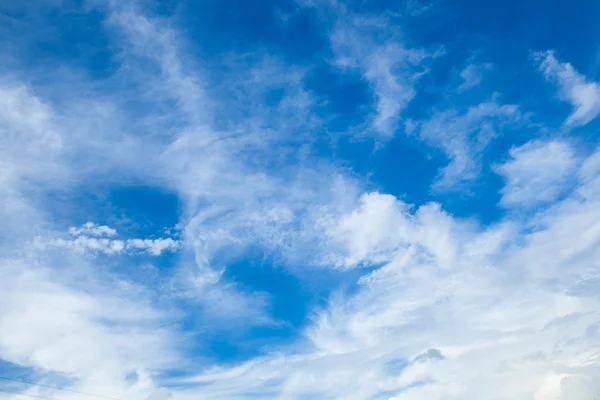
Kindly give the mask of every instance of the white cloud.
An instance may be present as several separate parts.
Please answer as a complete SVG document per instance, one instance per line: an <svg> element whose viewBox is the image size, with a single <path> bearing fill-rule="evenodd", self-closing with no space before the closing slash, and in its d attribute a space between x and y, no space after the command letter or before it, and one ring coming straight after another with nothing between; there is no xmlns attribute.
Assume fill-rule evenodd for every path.
<svg viewBox="0 0 600 400"><path fill-rule="evenodd" d="M478 65L476 64L470 63L461 71L460 76L462 81L457 90L460 92L462 92L479 85L482 80L482 70L490 69L491 65L489 64Z"/></svg>
<svg viewBox="0 0 600 400"><path fill-rule="evenodd" d="M530 142L520 147L510 149L510 159L504 163L495 167L496 172L502 175L506 181L505 187L501 190L502 196L500 204L506 207L531 207L554 201L567 189L578 163L575 152L567 142L555 140L549 141L538 141Z"/></svg>
<svg viewBox="0 0 600 400"><path fill-rule="evenodd" d="M156 256L160 255L166 251L175 251L180 247L180 242L171 238L161 238L159 239L131 239L127 240L126 244L127 248L132 248L146 251L150 254Z"/></svg>
<svg viewBox="0 0 600 400"><path fill-rule="evenodd" d="M589 81L582 75L576 71L570 63L562 63L558 61L552 51L535 53L535 58L540 64L540 68L546 79L557 83L559 88L561 97L572 104L573 109L572 113L565 122L566 125L581 126L591 122L600 112L600 86L598 83Z"/></svg>
<svg viewBox="0 0 600 400"><path fill-rule="evenodd" d="M150 307L146 294L139 296L133 287L99 283L98 279L90 279L93 275L82 260L78 260L76 273L68 263L59 271L40 265L38 259L14 260L3 258L1 262L0 297L0 353L3 360L18 365L67 375L76 381L70 388L80 391L103 394L110 396L143 398L156 388L148 377L150 371L170 367L176 358L177 339L161 326L167 319ZM35 395L56 395L53 390L28 387L28 393ZM127 375L137 372L138 380L133 386L127 382ZM60 392L61 398L77 398L77 394ZM53 380L46 380L49 385Z"/></svg>
<svg viewBox="0 0 600 400"><path fill-rule="evenodd" d="M68 232L73 236L77 236L83 234L102 237L103 236L114 236L118 232L114 229L104 225L98 225L91 222L87 222L78 228L74 227L70 227Z"/></svg>
<svg viewBox="0 0 600 400"><path fill-rule="evenodd" d="M406 236L407 214L406 205L396 201L393 196L372 193L361 196L361 207L347 215L342 216L333 226L326 227L327 235L342 245L346 258L339 261L344 267L353 267L360 263L373 264L384 262L389 262L389 257L403 241L399 238Z"/></svg>
<svg viewBox="0 0 600 400"><path fill-rule="evenodd" d="M165 388L161 388L154 392L149 396L147 400L167 400L171 398L172 398L172 394L166 389Z"/></svg>
<svg viewBox="0 0 600 400"><path fill-rule="evenodd" d="M425 60L435 56L421 49L411 48L401 39L402 35L398 28L397 22L385 16L369 16L357 15L347 10L341 4L336 4L333 8L337 19L334 24L329 37L333 54L333 64L341 69L358 71L370 86L374 97L374 110L368 123L367 133L389 138L395 134L403 111L416 94L415 83L426 70L422 65Z"/></svg>
<svg viewBox="0 0 600 400"><path fill-rule="evenodd" d="M472 180L479 175L481 166L478 156L503 128L522 122L525 118L516 105L511 104L501 105L493 101L487 101L471 107L461 114L456 109L451 109L437 113L429 120L422 123L419 133L420 139L444 152L451 162L441 170L437 182L433 185L433 189L451 189L464 182Z"/></svg>
<svg viewBox="0 0 600 400"><path fill-rule="evenodd" d="M171 389L177 399L294 398L350 399L383 398L479 399L486 398L586 400L597 389L599 333L598 298L600 181L596 154L582 162L576 194L534 215L535 231L525 230L521 221L505 221L483 229L474 222L455 219L435 203L412 207L389 194L361 193L360 185L334 168L288 148L315 119L303 124L315 101L295 80L302 80L302 73L270 60L246 73L232 74L237 98L204 84L202 76L190 69L175 30L114 2L108 12L112 27L126 34L126 43L118 43L124 62L118 77L144 91L139 102L158 112L140 116L126 107L89 107L91 117L77 118L76 107L58 112L23 86L9 87L2 133L9 150L2 149L2 196L18 205L6 212L0 244L4 257L0 276L0 357L18 365L75 379L72 389L129 399L168 398L168 391L156 389L160 371L211 367ZM183 239L194 253L173 273L174 279L138 286L93 258L13 244L12 235L54 237L50 210L22 186L29 179L69 190L73 182L116 173L119 184L133 176L150 185L162 185L176 193L184 204L182 223ZM182 355L177 346L198 332L180 332L180 315L199 321L201 334L217 326L240 330L253 325L278 324L267 315L269 297L262 293L248 293L224 279L224 267L254 244L301 264L350 268L370 265L349 293L338 293L314 313L300 341L236 366L190 362L196 342ZM421 138L441 148L451 160L448 182L475 174L478 160L468 156L485 146L497 127L520 119L518 108L489 102L461 114L450 110L431 125L423 124ZM411 53L395 54L403 48L394 43L372 50L358 46L372 61L359 60L355 66L374 86L378 101L372 123L376 130L390 133L411 94L412 64ZM75 238L50 240L63 247L116 255L137 250L160 254L180 247L173 238L117 239L110 228L95 225ZM276 111L263 112L256 106L247 118L235 105L282 86L286 94ZM37 395L62 398L73 397L49 390ZM299 167L286 167L288 160L301 160ZM226 103L232 114L216 113Z"/></svg>
<svg viewBox="0 0 600 400"><path fill-rule="evenodd" d="M70 157L70 152L89 151L77 138L93 109L79 123L69 127L73 119L63 115L36 94L31 88L12 79L8 85L3 79L0 89L0 193L2 223L0 231L0 358L6 363L12 363L26 371L34 371L47 385L62 386L65 376L74 383L68 386L74 390L127 398L145 398L156 389L152 376L157 370L170 367L177 357L178 338L164 324L171 320L152 306L153 293L131 283L107 275L105 270L74 254L60 254L45 251L50 247L28 244L33 236L53 237L52 223L48 218L51 214L43 200L50 190L65 192L90 170L79 166L77 157ZM104 237L80 236L73 239L51 239L51 243L76 249L119 254L124 248L125 242ZM78 395L66 392L56 393L53 389L27 386L17 389L30 395L76 399ZM109 227L86 224L73 232L109 237L116 233ZM133 372L138 377L134 383L128 378Z"/></svg>
<svg viewBox="0 0 600 400"><path fill-rule="evenodd" d="M67 248L82 253L86 251L89 251L97 253L112 254L121 253L125 247L123 240L112 240L104 238L97 238L85 236L80 236L75 239L52 239L47 242L49 246L61 248ZM44 243L39 237L37 243L40 247L44 247Z"/></svg>
<svg viewBox="0 0 600 400"><path fill-rule="evenodd" d="M69 234L76 237L72 239L57 238L45 239L41 237L37 237L34 243L38 249L48 248L46 246L69 249L79 253L91 252L94 253L101 253L109 255L126 253L131 254L141 251L153 256L159 256L166 252L175 252L179 249L181 245L180 241L169 237L165 238L141 239L137 238L125 239L111 239L93 236L111 236L116 235L116 230L107 226L102 226L89 222L78 228L73 227L69 228Z"/></svg>
<svg viewBox="0 0 600 400"><path fill-rule="evenodd" d="M337 183L344 180L331 166L315 163L300 151L287 152L291 142L296 148L305 129L315 123L309 113L314 100L301 86L302 72L270 59L247 72L247 59L225 84L205 90L201 74L190 68L178 34L160 20L145 17L131 4L98 2L109 19L110 38L118 41L120 67L110 82L89 82L82 94L62 80L40 79L41 88L47 80L51 90L19 85L6 91L18 101L11 102L2 125L2 137L10 178L3 182L1 197L11 193L20 207L8 210L0 241L3 254L15 254L17 266L0 268L0 284L8 285L0 297L0 357L44 374L75 379L68 388L130 399L143 399L156 390L157 373L164 368L190 367L189 362L174 349L181 339L197 332L178 332L180 320L172 321L161 314L162 307L175 318L186 312L203 333L241 331L253 326L279 324L267 315L270 298L262 293L248 292L222 277L223 268L248 245L257 243L272 251L289 247L298 254L313 237L302 230L312 223L306 215L345 197ZM130 262L124 257L103 264L103 257L80 257L81 251L114 255L142 251L154 254L177 250L179 243L171 238L121 238L99 224L73 228L73 237L57 237L50 208L44 201L50 187L66 197L100 183L119 187L130 179L153 187L157 185L178 195L183 204L182 236L193 254L181 254L183 260L166 280L151 280L145 288L132 283L139 276L127 277ZM285 93L275 110L252 109L249 117L236 108L281 87ZM22 186L28 180L44 182L32 193ZM60 100L42 99L33 93L61 93ZM300 159L300 166L286 169L288 159ZM50 390L38 394L48 397L68 397ZM27 242L37 236L42 238L29 249ZM228 88L241 89L233 95L225 93ZM50 251L54 246L76 251ZM19 240L7 240L22 230ZM117 92L102 92L116 86ZM23 263L24 254L32 258Z"/></svg>
<svg viewBox="0 0 600 400"><path fill-rule="evenodd" d="M364 195L355 211L341 217L330 232L346 245L344 261L383 260L383 266L362 276L356 291L332 297L326 307L316 313L312 324L306 329L301 352L293 346L288 354L276 353L232 367L213 368L185 382L199 385L175 394L185 399L203 395L215 399L246 398L288 398L315 397L326 399L392 398L398 400L423 399L479 399L594 400L600 391L597 381L592 378L600 372L600 314L597 309L600 244L600 191L587 191L587 195L576 194L535 215L536 230L525 229L529 221L509 220L485 228L453 218L433 204L412 209L391 196L374 193ZM600 186L600 180L588 180L579 187ZM424 360L423 354L434 355Z"/></svg>
<svg viewBox="0 0 600 400"><path fill-rule="evenodd" d="M33 222L38 216L39 211L33 208L24 197L24 191L34 194L39 192L40 188L52 187L54 183L69 174L68 170L55 161L63 152L63 138L57 130L53 109L34 94L27 86L19 84L7 78L0 78L0 198L2 202L0 213L3 222L0 226L0 232L6 241L19 241L30 226L20 224L21 218L30 217Z"/></svg>

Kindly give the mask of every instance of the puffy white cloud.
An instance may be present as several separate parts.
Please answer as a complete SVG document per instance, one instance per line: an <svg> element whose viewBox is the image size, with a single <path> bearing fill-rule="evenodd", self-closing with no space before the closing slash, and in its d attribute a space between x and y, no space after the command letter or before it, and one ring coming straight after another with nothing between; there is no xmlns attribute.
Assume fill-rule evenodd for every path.
<svg viewBox="0 0 600 400"><path fill-rule="evenodd" d="M127 248L131 248L135 249L144 250L150 254L156 256L160 255L166 251L175 251L180 247L180 242L171 238L161 238L157 239L131 239L127 240L126 244Z"/></svg>
<svg viewBox="0 0 600 400"><path fill-rule="evenodd" d="M326 227L327 235L342 245L342 253L346 257L338 261L342 266L353 267L360 263L373 264L389 261L390 256L409 234L408 229L409 223L406 205L398 201L392 196L375 193L362 195L361 206L357 209L335 221L333 225Z"/></svg>
<svg viewBox="0 0 600 400"><path fill-rule="evenodd" d="M77 252L82 253L86 251L89 251L97 253L114 254L122 252L126 246L122 240L112 240L104 238L97 238L85 236L80 236L75 239L66 239L58 238L47 241L48 246L71 249ZM45 244L41 238L37 238L37 243L41 248Z"/></svg>
<svg viewBox="0 0 600 400"><path fill-rule="evenodd" d="M590 82L582 75L574 69L570 63L562 63L556 59L553 51L547 51L534 54L536 59L540 65L540 69L546 78L554 82L558 85L561 97L572 104L573 109L572 113L565 122L566 125L579 126L587 124L595 118L600 112L600 85L596 82Z"/></svg>
<svg viewBox="0 0 600 400"><path fill-rule="evenodd" d="M501 191L502 195L501 204L506 207L531 207L556 200L568 187L577 167L578 161L574 151L568 142L554 140L549 141L538 141L530 142L520 147L510 149L510 159L503 164L496 166L495 171L502 175L506 181L506 185Z"/></svg>
<svg viewBox="0 0 600 400"><path fill-rule="evenodd" d="M118 232L114 229L104 225L99 225L91 222L87 222L78 228L74 227L70 227L68 231L72 236L78 236L82 234L93 236L100 236L98 237L107 236L114 236Z"/></svg>

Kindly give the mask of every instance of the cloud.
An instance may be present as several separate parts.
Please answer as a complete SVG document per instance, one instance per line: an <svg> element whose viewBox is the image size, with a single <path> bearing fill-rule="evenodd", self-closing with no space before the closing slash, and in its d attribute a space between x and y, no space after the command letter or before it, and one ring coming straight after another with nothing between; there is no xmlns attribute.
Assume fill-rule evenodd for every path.
<svg viewBox="0 0 600 400"><path fill-rule="evenodd" d="M501 130L507 127L514 126L526 120L516 104L499 104L494 101L488 101L469 107L463 114L453 108L434 114L432 118L422 123L419 132L419 138L430 145L443 151L451 162L441 170L437 181L432 187L437 190L446 190L474 179L479 175L481 166L478 156L497 135L501 134Z"/></svg>
<svg viewBox="0 0 600 400"><path fill-rule="evenodd" d="M162 389L159 389L153 393L148 397L148 400L167 400L171 398L172 398L172 394L166 389L164 388L160 388Z"/></svg>
<svg viewBox="0 0 600 400"><path fill-rule="evenodd" d="M127 240L127 248L133 248L147 251L150 254L156 256L160 255L166 251L176 251L180 245L179 241L174 240L171 238L162 238L160 239L131 239Z"/></svg>
<svg viewBox="0 0 600 400"><path fill-rule="evenodd" d="M87 81L83 97L69 84L60 85L61 99L54 98L45 90L56 83L42 79L31 87L12 78L0 87L1 192L2 204L2 264L0 280L6 287L2 292L0 358L45 375L54 375L48 380L74 378L69 388L127 398L146 398L155 388L156 373L178 359L184 363L175 349L181 338L177 338L178 325L161 314L161 307L168 309L178 301L195 307L194 317L206 324L205 329L228 325L231 319L244 322L238 329L272 322L265 314L268 300L259 294L247 294L234 285L218 280L208 288L196 290L194 299L188 299L179 287L195 283L183 272L174 272L173 282L149 279L149 289L134 283L140 276L127 276L129 262L123 257L114 262L122 271L116 272L99 258L79 257L82 252L116 255L141 252L156 255L178 250L181 242L172 238L118 238L115 229L91 223L70 230L71 237L57 237L52 205L45 202L52 196L69 199L60 205L66 209L79 206L71 198L81 199L91 190L119 187L130 179L178 190L193 210L196 201L201 202L186 185L172 185L178 153L168 152L169 144L193 130L199 142L222 139L228 135L203 137L201 111L205 104L197 97L200 87L179 61L175 37L160 26L128 9L122 23L133 30L133 38L163 45L147 47L137 40L133 51L123 47L123 68L115 72L115 79L101 89ZM158 61L163 71L159 78L137 64L144 56ZM130 99L132 85L145 80L147 92L141 89L139 98ZM216 157L227 156L225 161L236 159L235 153L227 157L228 146L224 146ZM218 197L218 173L214 177L213 200ZM68 397L50 390L37 395ZM181 131L163 130L165 125L182 126ZM232 166L224 162L216 172L226 171ZM51 251L57 247L76 250L72 252ZM285 214L274 212L274 219L284 220ZM118 91L108 95L103 91L108 86ZM204 301L216 301L213 306L200 307ZM145 107L125 106L129 100ZM157 109L166 110L164 114L144 112ZM239 150L250 141L240 141L236 145ZM27 245L35 237L42 237L32 246ZM94 214L94 210L78 209L82 213ZM131 382L130 375L137 372L137 379ZM199 175L216 171L194 171ZM246 176L242 175L233 184L243 181ZM179 102L170 110L174 97ZM195 179L192 173L186 184ZM187 156L192 159L193 146ZM241 193L236 190L229 198ZM224 308L232 312L220 313Z"/></svg>
<svg viewBox="0 0 600 400"><path fill-rule="evenodd" d="M341 253L337 256L346 255L341 259L327 260L343 267L354 267L361 264L372 265L390 261L390 257L398 247L402 245L403 238L410 236L408 208L405 204L399 202L392 196L375 193L368 193L361 197L361 206L349 214L343 215L326 225L326 234L341 247Z"/></svg>
<svg viewBox="0 0 600 400"><path fill-rule="evenodd" d="M520 197L511 208L551 202L518 220L511 216L487 226L453 216L438 203L408 204L398 196L377 191L351 170L313 154L315 136L328 129L319 115L321 99L306 88L307 68L263 51L192 58L197 51L176 29L177 21L148 14L141 3L93 2L99 13L118 66L109 79L84 77L82 84L32 76L28 84L11 79L0 84L0 215L3 219L0 244L0 357L49 382L68 380L70 389L128 399L199 399L289 398L350 399L387 398L473 399L490 398L586 400L598 391L599 289L600 153L570 164L568 142L533 142L511 151L511 159L497 167L515 182L525 172L552 188L558 182L531 170L529 160L560 159L571 173L573 190L545 197ZM337 16L329 32L335 66L358 73L371 85L374 101L365 129L387 138L393 135L414 92L426 52L409 47L390 23L395 16L376 17L349 12ZM247 288L226 275L228 266L256 251L275 259L295 278L294 271L321 277L317 268L336 268L334 279L319 283L330 289L350 280L352 284L323 297L287 344L259 347L250 335L289 326L269 315L271 294ZM467 109L449 108L418 124L405 123L421 140L441 150L450 161L439 177L444 188L476 177L481 166L479 155L497 132L526 120L518 106L488 101ZM172 192L180 201L181 239L125 236L108 226L90 223L56 234L65 219L95 220L95 204L85 208L78 202L87 195L133 184ZM155 278L145 280L141 266L126 257L85 257L81 254L159 254L181 250L176 266L157 270ZM259 354L244 361L221 362L205 357L234 333L235 345ZM49 388L26 393L53 398L78 398ZM78 207L77 217L56 213L57 197L63 210Z"/></svg>
<svg viewBox="0 0 600 400"><path fill-rule="evenodd" d="M117 231L116 230L104 225L98 225L91 222L87 222L78 228L74 227L69 227L69 233L73 236L77 236L82 234L86 234L92 236L100 236L98 237L107 236L112 236L116 235Z"/></svg>
<svg viewBox="0 0 600 400"><path fill-rule="evenodd" d="M48 246L53 247L69 249L79 253L89 252L96 253L101 253L109 255L126 253L131 254L141 251L153 256L159 256L166 252L174 252L178 250L181 245L180 241L169 237L165 238L141 239L137 238L127 239L109 239L101 236L114 236L117 232L116 230L107 226L101 226L88 221L80 228L70 227L68 231L71 236L75 236L74 239L55 238L45 239L41 237L36 237L35 244L38 248L42 249Z"/></svg>
<svg viewBox="0 0 600 400"><path fill-rule="evenodd" d="M47 241L47 245L54 247L71 249L81 253L88 251L95 253L101 253L110 255L114 254L129 253L133 253L136 251L142 251L154 256L159 256L166 252L176 252L180 246L180 242L170 238L148 239L140 239L114 240L102 238L97 238L85 236L80 236L70 240L58 238ZM37 243L43 244L40 238Z"/></svg>
<svg viewBox="0 0 600 400"><path fill-rule="evenodd" d="M73 270L75 266L63 259L62 272L39 264L41 257L24 260L1 259L2 272L0 302L0 350L4 361L21 366L57 372L75 379L75 383L70 387L74 390L118 396L138 396L153 390L151 380L140 378L135 386L128 385L126 376L137 370L142 377L152 370L170 367L175 359L177 339L161 325L168 319L152 308L148 301L147 293L136 293L134 286L108 285L95 279L82 259L77 262L77 273ZM36 395L48 395L52 390L46 389L39 393L39 388L28 387L29 393ZM60 392L63 398L78 397L65 392Z"/></svg>
<svg viewBox="0 0 600 400"><path fill-rule="evenodd" d="M355 211L340 218L337 231L342 241L350 244L345 251L351 260L376 254L383 265L362 275L355 291L334 295L325 307L317 312L306 330L301 352L291 349L289 354L274 353L231 367L212 368L184 382L199 385L177 394L187 399L199 394L214 398L271 398L306 397L357 399L371 398L416 399L473 399L488 398L592 400L600 388L589 378L598 373L598 353L594 350L600 343L600 315L597 311L597 292L591 287L598 265L600 231L598 227L599 193L588 190L565 198L533 216L537 229L525 229L530 221L508 220L483 228L470 221L453 218L435 204L412 208L391 196L373 193L364 195ZM361 239L368 232L376 232L384 220L382 232L370 241L365 252ZM600 174L579 184L580 191L600 184ZM597 153L586 160L594 160Z"/></svg>
<svg viewBox="0 0 600 400"><path fill-rule="evenodd" d="M311 147L315 139L310 134L323 127L317 112L320 102L304 85L307 68L286 64L283 59L260 51L250 54L227 53L215 61L216 82L197 68L191 68L185 42L172 28L160 19L146 16L138 9L121 7L113 4L109 8L109 28L124 36L125 42L129 44L123 57L144 73L148 63L157 67L160 73L150 76L153 89L162 95L151 99L170 111L165 118L172 118L173 125L183 127L172 131L156 158L157 166L151 171L159 176L152 176L179 196L183 204L182 239L193 253L193 265L181 265L186 271L181 274L189 279L190 292L202 296L211 294L210 285L226 285L228 294L237 287L222 280L228 264L240 259L248 248L258 246L268 255L272 254L295 264L306 263L307 248L318 245L320 231L312 222L325 209L335 213L345 209L347 198L354 198L360 185L342 170L326 160L313 157ZM309 263L316 264L322 261L324 250L317 249ZM281 94L271 106L265 106L266 98L274 92Z"/></svg>
<svg viewBox="0 0 600 400"><path fill-rule="evenodd" d="M4 222L0 227L0 231L7 240L18 238L27 231L19 223L21 218L28 216L35 220L38 212L24 198L24 191L36 193L42 187L52 186L52 183L69 175L68 171L56 161L64 149L63 139L57 130L53 109L38 97L26 86L7 79L0 79L0 187L3 205L0 210L0 215Z"/></svg>
<svg viewBox="0 0 600 400"><path fill-rule="evenodd" d="M589 81L582 75L576 71L570 63L562 63L558 61L552 51L534 53L534 58L539 64L540 71L542 72L547 80L554 82L558 85L560 95L562 99L571 103L573 110L570 116L566 119L565 124L571 126L582 126L587 124L593 120L600 112L600 86L598 83Z"/></svg>
<svg viewBox="0 0 600 400"><path fill-rule="evenodd" d="M414 360L414 362L422 362L429 361L442 360L445 358L441 351L438 349L429 349L423 353L418 355Z"/></svg>
<svg viewBox="0 0 600 400"><path fill-rule="evenodd" d="M480 84L482 80L483 76L482 72L486 70L491 68L491 64L487 64L479 65L470 63L461 71L460 76L462 81L457 89L459 92L463 92Z"/></svg>
<svg viewBox="0 0 600 400"><path fill-rule="evenodd" d="M80 252L90 251L97 253L114 254L122 252L126 246L122 240L113 240L102 238L97 238L85 236L80 236L75 239L69 240L59 238L48 241L47 244L54 247L67 248ZM39 240L40 244L41 240Z"/></svg>
<svg viewBox="0 0 600 400"><path fill-rule="evenodd" d="M510 159L503 164L496 166L495 171L503 176L506 181L506 186L501 190L502 196L500 204L505 207L532 207L554 201L567 189L577 166L578 161L574 151L567 142L555 140L549 141L538 141L530 142L520 147L510 149Z"/></svg>
<svg viewBox="0 0 600 400"><path fill-rule="evenodd" d="M361 134L374 135L383 139L392 137L396 133L403 111L416 95L415 85L422 74L427 71L423 64L437 54L410 46L403 38L403 33L399 28L397 15L366 15L353 12L350 7L336 2L329 4L318 2L307 4L313 7L325 7L334 17L327 17L328 22L335 18L329 33L329 39L333 56L332 64L343 71L358 72L369 85L373 95L373 110Z"/></svg>

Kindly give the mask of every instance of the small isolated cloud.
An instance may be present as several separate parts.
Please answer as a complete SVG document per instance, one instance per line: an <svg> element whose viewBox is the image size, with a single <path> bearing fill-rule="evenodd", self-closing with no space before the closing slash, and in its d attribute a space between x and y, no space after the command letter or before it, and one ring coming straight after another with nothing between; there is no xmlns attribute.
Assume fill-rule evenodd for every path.
<svg viewBox="0 0 600 400"><path fill-rule="evenodd" d="M515 207L519 206L530 207L556 200L564 190L577 165L577 160L574 151L568 143L562 141L555 140L547 142L533 141L522 146L511 149L510 154L510 159L505 163L495 167L496 172L503 176L506 182L505 187L501 190L502 196L500 204L505 207Z"/></svg>
<svg viewBox="0 0 600 400"><path fill-rule="evenodd" d="M87 222L78 228L74 227L70 227L68 231L72 236L78 236L83 234L85 235L97 237L108 236L108 237L115 236L118 232L114 229L104 225L98 225L91 222Z"/></svg>
<svg viewBox="0 0 600 400"><path fill-rule="evenodd" d="M480 84L483 78L483 73L488 70L492 69L492 64L487 63L481 64L470 63L460 72L461 83L457 89L459 92L463 92Z"/></svg>
<svg viewBox="0 0 600 400"><path fill-rule="evenodd" d="M470 64L462 70L460 74L460 78L462 79L462 82L458 88L459 91L464 91L468 89L478 85L482 80L482 76L480 71L477 66L473 64Z"/></svg>
<svg viewBox="0 0 600 400"><path fill-rule="evenodd" d="M349 268L361 265L373 265L391 262L397 254L405 251L410 254L412 246L429 246L434 250L429 254L434 259L438 259L438 254L445 253L440 263L447 267L453 250L448 247L452 233L449 220L444 212L440 212L439 204L433 203L423 205L415 211L411 206L391 195L374 192L363 194L360 199L360 205L354 210L341 216L325 230L330 242L337 251L330 261L335 265ZM429 229L423 229L419 224L426 224Z"/></svg>
<svg viewBox="0 0 600 400"><path fill-rule="evenodd" d="M539 68L547 80L554 82L558 85L560 96L563 100L570 102L574 110L565 122L566 125L577 126L582 126L592 121L600 112L600 85L596 82L590 82L584 76L577 72L570 63L561 63L555 57L554 52L550 51L535 53L534 57L539 63Z"/></svg>

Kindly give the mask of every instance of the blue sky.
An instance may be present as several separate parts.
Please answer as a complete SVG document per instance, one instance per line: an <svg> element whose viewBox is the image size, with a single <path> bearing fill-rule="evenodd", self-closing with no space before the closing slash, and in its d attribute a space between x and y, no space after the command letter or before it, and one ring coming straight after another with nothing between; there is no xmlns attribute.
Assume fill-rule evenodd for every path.
<svg viewBox="0 0 600 400"><path fill-rule="evenodd" d="M600 396L600 314L598 310L600 275L600 3L586 0L554 1L221 0L188 1L40 0L24 2L0 1L0 375L47 386L0 381L0 398L23 398L1 390L69 400L91 397L62 389L132 400L197 399L478 399L593 400Z"/></svg>

